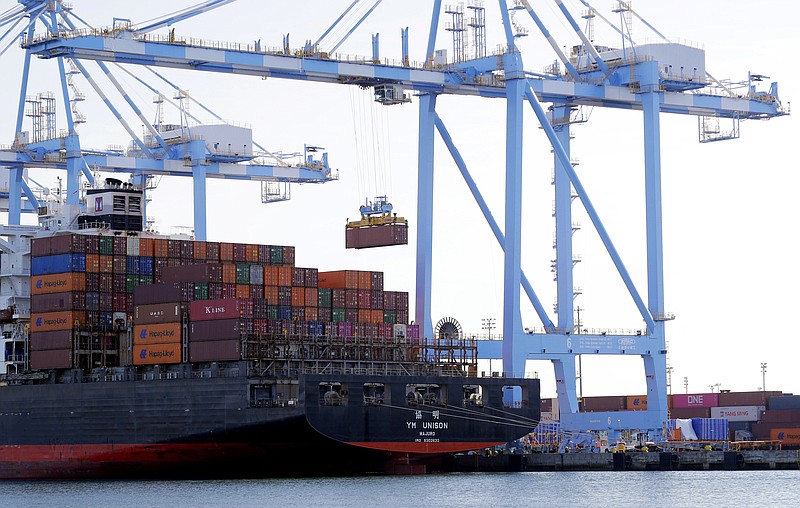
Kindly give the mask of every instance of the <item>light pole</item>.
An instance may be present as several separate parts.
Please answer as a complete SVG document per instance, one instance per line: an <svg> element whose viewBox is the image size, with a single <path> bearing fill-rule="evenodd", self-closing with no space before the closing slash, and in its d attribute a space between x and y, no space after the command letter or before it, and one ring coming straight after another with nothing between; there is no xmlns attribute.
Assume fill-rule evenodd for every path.
<svg viewBox="0 0 800 508"><path fill-rule="evenodd" d="M684 383L685 393L688 394L688 378L686 375L684 378Z"/></svg>
<svg viewBox="0 0 800 508"><path fill-rule="evenodd" d="M765 384L765 376L767 369L767 363L761 363L762 381L762 391L764 392L766 391Z"/></svg>
<svg viewBox="0 0 800 508"><path fill-rule="evenodd" d="M669 395L672 395L672 390L671 377L673 369L673 368L674 367L670 366L666 368L667 378L667 385L669 393Z"/></svg>

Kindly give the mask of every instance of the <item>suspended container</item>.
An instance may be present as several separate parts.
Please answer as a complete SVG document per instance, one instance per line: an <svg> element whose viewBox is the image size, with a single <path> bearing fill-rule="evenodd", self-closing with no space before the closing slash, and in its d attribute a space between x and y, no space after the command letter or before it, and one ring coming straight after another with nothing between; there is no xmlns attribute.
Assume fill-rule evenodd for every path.
<svg viewBox="0 0 800 508"><path fill-rule="evenodd" d="M392 213L392 205L387 201L386 196L378 196L375 201L360 207L361 217L359 221L348 222L346 226L346 248L358 249L408 244L408 221Z"/></svg>

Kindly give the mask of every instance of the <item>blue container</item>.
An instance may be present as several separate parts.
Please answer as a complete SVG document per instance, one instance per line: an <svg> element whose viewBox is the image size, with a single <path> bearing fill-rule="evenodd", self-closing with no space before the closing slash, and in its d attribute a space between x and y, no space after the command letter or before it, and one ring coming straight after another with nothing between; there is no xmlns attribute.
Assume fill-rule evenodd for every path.
<svg viewBox="0 0 800 508"><path fill-rule="evenodd" d="M137 275L140 273L140 264L138 256L127 256L126 261L126 274Z"/></svg>
<svg viewBox="0 0 800 508"><path fill-rule="evenodd" d="M796 395L789 396L785 395L784 396L772 397L768 398L768 410L774 410L800 409L800 396Z"/></svg>
<svg viewBox="0 0 800 508"><path fill-rule="evenodd" d="M292 310L291 306L279 306L278 309L278 319L281 320L291 320L292 318Z"/></svg>
<svg viewBox="0 0 800 508"><path fill-rule="evenodd" d="M307 321L308 329L308 336L320 336L324 334L324 330L323 323L319 321Z"/></svg>
<svg viewBox="0 0 800 508"><path fill-rule="evenodd" d="M139 275L153 275L153 271L154 263L152 257L147 257L143 256L138 258L139 260Z"/></svg>
<svg viewBox="0 0 800 508"><path fill-rule="evenodd" d="M692 428L700 441L724 441L728 440L728 420L723 418L692 418Z"/></svg>
<svg viewBox="0 0 800 508"><path fill-rule="evenodd" d="M85 298L85 305L87 311L98 311L100 306L99 302L100 300L100 296L99 292L87 292Z"/></svg>
<svg viewBox="0 0 800 508"><path fill-rule="evenodd" d="M37 257L31 258L31 275L35 276L64 273L73 272L86 272L86 259L85 254L60 254L48 256Z"/></svg>
<svg viewBox="0 0 800 508"><path fill-rule="evenodd" d="M560 423L556 422L549 422L547 423L539 423L533 432L533 436L537 443L542 444L558 444L561 440L561 434Z"/></svg>

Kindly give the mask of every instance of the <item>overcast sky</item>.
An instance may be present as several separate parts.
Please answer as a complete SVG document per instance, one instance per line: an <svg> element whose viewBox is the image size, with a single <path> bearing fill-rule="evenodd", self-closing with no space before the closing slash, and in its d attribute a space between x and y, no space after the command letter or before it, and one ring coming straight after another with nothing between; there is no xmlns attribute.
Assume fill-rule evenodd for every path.
<svg viewBox="0 0 800 508"><path fill-rule="evenodd" d="M695 117L662 115L663 224L666 310L677 316L667 327L674 393L684 392L683 379L688 376L689 392L708 392L710 387L743 391L761 388L760 362L768 362L767 389L800 392L796 373L800 342L796 329L798 273L795 233L798 216L796 147L799 133L795 116L741 123L741 139L700 145ZM410 291L413 306L416 218L417 102L373 109L367 93L353 87L168 70L163 72L223 118L253 126L255 139L271 151L301 151L304 143L324 146L342 178L337 182L293 187L291 202L261 205L259 184L209 180L208 230L209 240L297 245L297 264L328 269L385 270L387 289ZM669 2L639 0L632 6L668 38L705 48L707 70L719 79L746 80L748 70L778 80L784 105L800 94L800 73L792 62L800 40L795 29L800 8L795 1L677 0ZM436 140L433 320L454 316L467 332L481 333L481 318L494 318L502 330L502 253L444 146ZM641 294L646 294L642 115L637 112L594 109L588 123L574 128L572 155L580 161L577 170ZM288 32L293 48L318 38L351 1L272 2L242 0L177 25L176 35L279 47ZM499 223L503 224L505 103L500 100L444 96L436 107ZM530 108L525 107L523 268L550 313L556 292L549 264L554 255L550 148ZM584 259L575 269L582 323L589 328L641 329L641 319L578 201L573 216L585 227L575 235L575 251ZM381 33L381 57L400 59L400 28L410 27L411 61L423 61L432 2L384 0L370 18L337 50L340 54L371 55L370 34ZM358 216L358 206L374 192L388 192L397 212L411 221L409 246L353 252L344 250L344 220ZM646 387L640 358L584 358L585 395L644 393ZM141 22L197 2L75 0L74 11L93 26L111 25L114 16ZM163 178L149 209L162 232L192 224L191 180ZM88 98L79 108L90 119L79 130L84 148L128 144L128 137L81 77L75 81ZM0 83L3 94L0 140L13 141L22 51L13 48L1 57L7 75ZM520 40L526 70L541 71L557 58L530 18L521 10L515 17L530 33ZM550 0L534 3L559 45L570 47L579 41ZM55 61L35 61L28 93L59 90ZM489 52L504 41L497 2L487 1L487 37ZM155 117L152 94L122 73L116 73L149 119ZM543 397L555 394L552 369L546 361L528 365L543 378ZM620 46L619 36L597 19L596 40L599 45ZM450 18L443 14L436 46L452 52L451 34L443 29ZM658 39L640 22L634 21L633 37L640 43ZM523 326L541 326L530 304L522 304ZM610 0L593 2L607 18L618 21ZM578 19L585 8L576 0L564 1ZM199 106L191 105L192 114L211 119ZM178 122L177 112L168 111L166 121ZM142 123L126 112L132 126ZM380 187L363 183L385 179Z"/></svg>

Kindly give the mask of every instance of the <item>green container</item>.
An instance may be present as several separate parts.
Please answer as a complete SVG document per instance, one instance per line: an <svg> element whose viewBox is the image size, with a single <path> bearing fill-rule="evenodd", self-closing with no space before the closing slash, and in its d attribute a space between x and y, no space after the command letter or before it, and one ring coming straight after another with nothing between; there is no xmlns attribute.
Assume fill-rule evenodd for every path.
<svg viewBox="0 0 800 508"><path fill-rule="evenodd" d="M384 310L384 321L382 321L386 324L396 324L396 311L394 310Z"/></svg>
<svg viewBox="0 0 800 508"><path fill-rule="evenodd" d="M269 246L270 254L270 264L277 265L283 263L283 246Z"/></svg>
<svg viewBox="0 0 800 508"><path fill-rule="evenodd" d="M139 281L138 285L151 285L154 283L152 275L139 275Z"/></svg>
<svg viewBox="0 0 800 508"><path fill-rule="evenodd" d="M134 287L140 284L140 275L126 275L126 289L127 293L133 293Z"/></svg>
<svg viewBox="0 0 800 508"><path fill-rule="evenodd" d="M318 288L318 307L323 308L332 308L332 289L328 288Z"/></svg>
<svg viewBox="0 0 800 508"><path fill-rule="evenodd" d="M236 284L250 284L250 264L236 264Z"/></svg>
<svg viewBox="0 0 800 508"><path fill-rule="evenodd" d="M109 254L113 255L114 251L114 242L113 244L114 237L103 236L99 238L99 254Z"/></svg>
<svg viewBox="0 0 800 508"><path fill-rule="evenodd" d="M277 320L279 315L279 313L278 306L273 305L269 305L267 308L267 319L272 320Z"/></svg>
<svg viewBox="0 0 800 508"><path fill-rule="evenodd" d="M333 308L332 311L332 317L334 322L345 322L346 320L346 312L344 308Z"/></svg>
<svg viewBox="0 0 800 508"><path fill-rule="evenodd" d="M208 300L208 283L194 283L194 300Z"/></svg>

